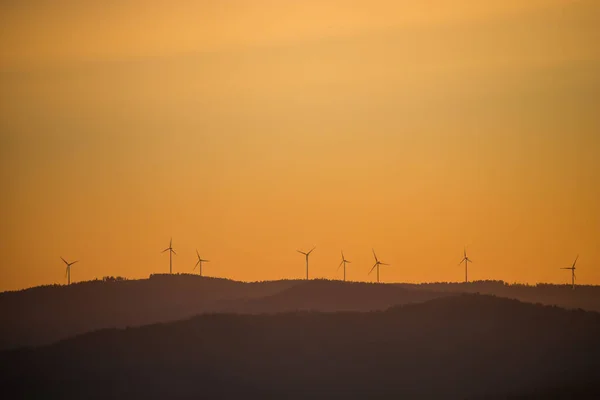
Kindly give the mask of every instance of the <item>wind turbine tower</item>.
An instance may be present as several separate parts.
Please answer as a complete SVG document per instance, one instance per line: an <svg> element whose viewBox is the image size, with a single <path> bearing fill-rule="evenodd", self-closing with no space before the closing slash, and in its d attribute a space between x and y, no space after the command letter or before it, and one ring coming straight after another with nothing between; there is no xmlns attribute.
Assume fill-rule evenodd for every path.
<svg viewBox="0 0 600 400"><path fill-rule="evenodd" d="M572 276L572 288L574 291L575 287L576 273L575 275L576 266L575 266L579 256L578 254L574 262L571 267L564 267L560 269L562 269L571 270Z"/></svg>
<svg viewBox="0 0 600 400"><path fill-rule="evenodd" d="M68 263L64 258L60 257L62 261L66 264L66 273L65 275L68 279L68 285L70 285L70 280L71 266L76 263L78 262L78 260Z"/></svg>
<svg viewBox="0 0 600 400"><path fill-rule="evenodd" d="M369 271L369 275L376 267L377 271L377 283L379 283L380 282L379 277L379 267L382 265L388 266L391 264L382 263L384 262L379 261L374 251L374 249L372 249L375 260L375 263L371 270Z"/></svg>
<svg viewBox="0 0 600 400"><path fill-rule="evenodd" d="M460 266L464 261L465 265L465 283L468 283L468 263L472 263L472 262L468 257L466 251L466 246L464 249L464 254L463 258L459 264Z"/></svg>
<svg viewBox="0 0 600 400"><path fill-rule="evenodd" d="M171 238L169 247L162 251L162 253L169 251L170 259L170 274L172 274L172 256L173 254L177 255L173 248L172 247L172 238Z"/></svg>
<svg viewBox="0 0 600 400"><path fill-rule="evenodd" d="M309 256L312 252L313 251L315 250L316 246L308 252L304 252L299 250L296 251L298 252L304 255L305 255L306 261L306 280L310 279L309 278L309 267L308 269L309 264L308 262Z"/></svg>
<svg viewBox="0 0 600 400"><path fill-rule="evenodd" d="M344 283L346 280L346 265L347 263L351 263L351 261L345 259L343 252L343 251L341 252L342 260L340 264L339 263L338 270L343 264L344 279Z"/></svg>
<svg viewBox="0 0 600 400"><path fill-rule="evenodd" d="M197 266L198 268L199 266L199 276L202 276L202 263L205 262L211 262L208 260L202 259L199 254L197 250L196 251L198 260L193 270L195 270Z"/></svg>

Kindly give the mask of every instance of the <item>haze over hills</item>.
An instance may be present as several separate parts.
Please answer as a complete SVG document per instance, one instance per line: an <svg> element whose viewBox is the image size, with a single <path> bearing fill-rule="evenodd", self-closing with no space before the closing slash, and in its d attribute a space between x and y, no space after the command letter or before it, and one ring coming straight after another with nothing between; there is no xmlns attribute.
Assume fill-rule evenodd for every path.
<svg viewBox="0 0 600 400"><path fill-rule="evenodd" d="M421 303L394 307L383 312L357 312L323 313L300 312L264 315L201 315L188 320L121 330L112 329L86 334L45 347L0 352L0 386L23 397L66 398L282 398L442 398L446 399L509 398L598 398L600 389L600 314L525 303L484 295L469 294L435 299Z"/></svg>
<svg viewBox="0 0 600 400"><path fill-rule="evenodd" d="M326 311L362 311L385 310L391 306L424 301L461 292L476 292L564 307L600 311L600 287L579 285L574 292L569 286L545 285L532 286L508 285L501 282L477 282L466 284L444 283L414 285L408 284L380 284L316 280L310 281L272 281L248 283L216 278L205 278L192 275L153 275L149 280L92 281L66 286L43 286L15 292L0 293L0 349L14 348L19 346L47 344L82 333L104 328L117 328L180 320L204 313L270 313L303 310Z"/></svg>

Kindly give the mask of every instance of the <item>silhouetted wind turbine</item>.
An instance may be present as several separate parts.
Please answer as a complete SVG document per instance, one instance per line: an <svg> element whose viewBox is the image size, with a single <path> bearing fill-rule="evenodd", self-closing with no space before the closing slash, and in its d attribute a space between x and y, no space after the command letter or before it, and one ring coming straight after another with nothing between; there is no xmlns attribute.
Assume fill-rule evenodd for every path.
<svg viewBox="0 0 600 400"><path fill-rule="evenodd" d="M380 265L390 266L389 265L391 264L382 263L384 262L379 261L374 251L374 249L371 250L373 250L373 254L375 259L375 263L371 270L369 271L369 275L376 267L377 271L377 283L379 283L379 269Z"/></svg>
<svg viewBox="0 0 600 400"><path fill-rule="evenodd" d="M564 267L560 269L572 270L572 288L574 291L575 287L575 281L576 277L575 272L576 268L575 266L579 256L578 254L574 262L571 267Z"/></svg>
<svg viewBox="0 0 600 400"><path fill-rule="evenodd" d="M464 249L464 256L460 263L458 264L461 265L464 261L465 265L465 282L468 283L468 265L469 261L471 264L472 262L468 257L466 251L466 246Z"/></svg>
<svg viewBox="0 0 600 400"><path fill-rule="evenodd" d="M199 275L202 276L202 263L205 262L211 262L208 260L202 259L199 254L197 250L196 251L198 260L193 270L195 270L195 268L199 266Z"/></svg>
<svg viewBox="0 0 600 400"><path fill-rule="evenodd" d="M62 261L66 264L66 273L65 275L68 279L68 285L70 285L70 278L71 266L76 263L78 262L78 260L68 263L64 258L60 257Z"/></svg>
<svg viewBox="0 0 600 400"><path fill-rule="evenodd" d="M169 251L170 259L170 274L172 274L172 254L173 254L177 255L173 248L172 247L172 238L171 238L169 247L162 251L163 254L165 251Z"/></svg>
<svg viewBox="0 0 600 400"><path fill-rule="evenodd" d="M339 263L338 270L343 264L344 270L344 279L342 280L346 281L346 265L347 263L351 263L351 261L345 259L343 252L343 251L341 252L342 260L340 264Z"/></svg>
<svg viewBox="0 0 600 400"><path fill-rule="evenodd" d="M309 278L308 261L309 256L316 247L316 246L308 252L304 252L299 250L296 251L298 252L304 255L305 255L306 259L306 280L310 279Z"/></svg>

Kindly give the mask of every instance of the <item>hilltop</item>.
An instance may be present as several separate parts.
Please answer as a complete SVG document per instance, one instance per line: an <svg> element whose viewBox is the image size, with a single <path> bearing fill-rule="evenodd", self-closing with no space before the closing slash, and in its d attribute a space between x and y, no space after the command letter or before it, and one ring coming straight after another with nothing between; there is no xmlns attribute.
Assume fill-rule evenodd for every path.
<svg viewBox="0 0 600 400"><path fill-rule="evenodd" d="M393 307L385 311L361 313L355 312L323 313L305 312L253 315L215 314L198 316L187 320L126 329L109 329L86 334L48 346L0 353L0 387L22 397L65 398L318 398L461 398L599 398L600 387L600 314L525 303L490 296L469 294L435 299L416 304Z"/></svg>

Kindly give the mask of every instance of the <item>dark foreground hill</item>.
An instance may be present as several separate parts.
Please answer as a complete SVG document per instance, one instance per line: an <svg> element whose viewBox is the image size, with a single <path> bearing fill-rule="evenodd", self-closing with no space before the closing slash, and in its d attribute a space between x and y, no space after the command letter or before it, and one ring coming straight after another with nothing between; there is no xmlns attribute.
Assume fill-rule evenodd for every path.
<svg viewBox="0 0 600 400"><path fill-rule="evenodd" d="M328 311L362 311L383 310L394 305L423 301L449 294L390 285L378 285L370 283L345 283L337 281L278 281L247 283L223 279L206 278L190 275L156 275L147 280L101 281L84 282L68 286L46 286L15 292L0 293L0 350L29 345L43 345L82 333L104 328L120 328L180 320L204 313L232 312L241 313L255 313L305 310Z"/></svg>
<svg viewBox="0 0 600 400"><path fill-rule="evenodd" d="M461 399L494 398L600 398L600 314L525 303L482 295L461 295L393 308L383 312L312 313L306 312L265 315L203 315L184 321L119 330L104 330L79 336L45 347L0 352L0 387L14 398L268 398L298 399L303 398L426 398Z"/></svg>

